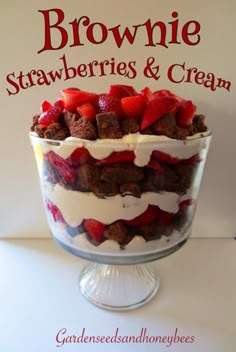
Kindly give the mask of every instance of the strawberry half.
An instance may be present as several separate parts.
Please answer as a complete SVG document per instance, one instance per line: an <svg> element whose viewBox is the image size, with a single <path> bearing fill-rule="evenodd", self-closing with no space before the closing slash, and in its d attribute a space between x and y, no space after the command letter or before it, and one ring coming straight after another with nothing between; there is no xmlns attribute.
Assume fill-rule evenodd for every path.
<svg viewBox="0 0 236 352"><path fill-rule="evenodd" d="M145 109L146 105L146 101L143 95L136 95L134 96L125 97L121 99L121 103L122 109L127 119L128 118L133 118L137 119L141 117Z"/></svg>
<svg viewBox="0 0 236 352"><path fill-rule="evenodd" d="M163 169L162 167L157 160L151 159L147 165L149 167L155 170L160 173L163 173Z"/></svg>
<svg viewBox="0 0 236 352"><path fill-rule="evenodd" d="M161 117L166 114L171 112L174 111L179 104L177 100L175 98L171 97L163 96L159 96L161 97L156 97L148 103L143 115L141 123L140 130L144 130L145 129L151 125Z"/></svg>
<svg viewBox="0 0 236 352"><path fill-rule="evenodd" d="M83 116L87 117L90 121L94 122L96 118L96 110L94 106L89 102L87 102L80 105L76 108L77 112L82 116Z"/></svg>
<svg viewBox="0 0 236 352"><path fill-rule="evenodd" d="M121 85L117 84L118 85L111 85L108 93L109 95L114 96L118 98L121 98L136 95L138 94L132 86L125 85Z"/></svg>
<svg viewBox="0 0 236 352"><path fill-rule="evenodd" d="M142 89L141 93L144 97L147 103L148 102L149 102L154 99L154 94L150 89L149 87L144 87L146 88Z"/></svg>
<svg viewBox="0 0 236 352"><path fill-rule="evenodd" d="M147 225L153 222L157 219L158 216L160 211L159 207L153 205L149 205L146 211L142 213L142 214L131 220L123 220L123 222L129 225L134 226L140 226Z"/></svg>
<svg viewBox="0 0 236 352"><path fill-rule="evenodd" d="M84 104L84 103L93 101L97 96L97 94L73 88L68 88L70 89L65 89L61 91L61 99L66 110L73 112L75 111L78 106Z"/></svg>
<svg viewBox="0 0 236 352"><path fill-rule="evenodd" d="M122 162L133 162L135 158L135 155L133 151L122 151L120 152L114 152L106 158L96 161L96 165L105 165Z"/></svg>
<svg viewBox="0 0 236 352"><path fill-rule="evenodd" d="M42 113L43 113L47 111L52 108L52 104L49 102L45 100L46 101L43 101L41 105L41 110L40 108L41 112Z"/></svg>
<svg viewBox="0 0 236 352"><path fill-rule="evenodd" d="M106 94L102 94L98 97L97 102L97 110L99 113L110 112L115 112L117 116L117 118L121 118L123 115L123 113L121 105L121 100L115 96L113 96Z"/></svg>
<svg viewBox="0 0 236 352"><path fill-rule="evenodd" d="M47 127L52 124L58 121L61 114L63 110L63 107L61 101L59 101L54 104L54 105L49 106L50 103L46 104L45 102L43 103L42 104L41 109L45 109L45 110L40 116L38 121L41 126ZM46 106L47 104L47 108Z"/></svg>
<svg viewBox="0 0 236 352"><path fill-rule="evenodd" d="M180 162L180 159L176 157L173 157L170 155L161 151L155 150L152 153L151 157L159 161L169 164L174 165Z"/></svg>
<svg viewBox="0 0 236 352"><path fill-rule="evenodd" d="M45 159L50 161L50 162L57 170L63 179L70 183L73 183L75 180L77 175L75 170L69 165L68 165L67 161L53 151L50 151L45 154L44 155Z"/></svg>
<svg viewBox="0 0 236 352"><path fill-rule="evenodd" d="M102 240L105 229L105 225L102 223L94 219L86 219L83 224L84 226L84 227L89 234L95 241L99 242Z"/></svg>
<svg viewBox="0 0 236 352"><path fill-rule="evenodd" d="M177 124L181 127L186 127L192 124L193 119L196 111L196 106L189 100L183 102L182 103L179 108L176 115L176 120Z"/></svg>
<svg viewBox="0 0 236 352"><path fill-rule="evenodd" d="M67 156L66 163L69 165L75 167L81 164L88 163L92 162L94 160L90 153L89 152L85 147L79 147L74 150L68 158Z"/></svg>

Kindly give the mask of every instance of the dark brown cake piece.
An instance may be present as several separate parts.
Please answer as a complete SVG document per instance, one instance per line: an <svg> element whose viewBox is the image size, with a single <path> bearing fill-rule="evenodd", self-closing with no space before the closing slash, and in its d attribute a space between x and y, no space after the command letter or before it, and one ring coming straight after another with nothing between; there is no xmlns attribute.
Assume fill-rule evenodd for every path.
<svg viewBox="0 0 236 352"><path fill-rule="evenodd" d="M121 120L121 129L123 134L126 135L126 134L135 133L139 131L139 125L136 119L132 118L128 118L130 119L125 119Z"/></svg>
<svg viewBox="0 0 236 352"><path fill-rule="evenodd" d="M90 140L94 140L97 138L97 134L96 129L92 123L89 119L83 116L76 120L70 127L70 132L72 137L76 137L78 138Z"/></svg>
<svg viewBox="0 0 236 352"><path fill-rule="evenodd" d="M68 111L65 110L61 115L60 118L60 122L69 128L73 125L73 123L79 119L81 117L76 113L72 113Z"/></svg>
<svg viewBox="0 0 236 352"><path fill-rule="evenodd" d="M140 235L147 241L153 240L160 239L163 234L164 230L162 225L156 223L152 223L152 224L140 226L139 231Z"/></svg>
<svg viewBox="0 0 236 352"><path fill-rule="evenodd" d="M171 113L169 113L165 115L152 124L151 128L155 135L165 135L171 138L173 138L173 131L174 131L176 126L176 122L175 115Z"/></svg>
<svg viewBox="0 0 236 352"><path fill-rule="evenodd" d="M48 126L44 133L44 138L55 140L63 140L70 136L70 133L68 128L67 127L63 127L60 123L56 122Z"/></svg>
<svg viewBox="0 0 236 352"><path fill-rule="evenodd" d="M106 113L101 113L96 115L97 127L98 134L99 138L104 139L115 139L122 138L122 134L116 114L113 112L110 112Z"/></svg>
<svg viewBox="0 0 236 352"><path fill-rule="evenodd" d="M99 199L100 198L109 197L117 195L119 192L118 186L114 183L103 181L100 180L99 182L94 185L93 190L93 191Z"/></svg>
<svg viewBox="0 0 236 352"><path fill-rule="evenodd" d="M108 182L117 184L138 183L143 177L143 169L131 163L125 163L121 164L116 164L109 166L104 166L101 175L101 180L103 180Z"/></svg>
<svg viewBox="0 0 236 352"><path fill-rule="evenodd" d="M77 174L77 178L75 184L75 189L86 192L87 191L92 191L100 182L100 168L94 165L88 164L82 164L82 165L78 167Z"/></svg>
<svg viewBox="0 0 236 352"><path fill-rule="evenodd" d="M124 223L120 221L117 221L107 227L104 233L104 236L105 238L113 240L117 242L121 245L123 245L123 246L127 244L132 240L133 236L130 232L129 234L128 228Z"/></svg>

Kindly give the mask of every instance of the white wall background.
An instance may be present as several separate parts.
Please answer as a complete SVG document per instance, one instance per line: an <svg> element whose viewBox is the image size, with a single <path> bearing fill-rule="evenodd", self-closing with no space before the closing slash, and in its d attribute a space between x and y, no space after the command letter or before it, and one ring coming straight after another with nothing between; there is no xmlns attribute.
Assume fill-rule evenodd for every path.
<svg viewBox="0 0 236 352"><path fill-rule="evenodd" d="M236 80L235 60L236 56L236 28L235 24L236 2L232 0L166 1L157 0L133 1L88 0L83 2L74 0L63 1L43 0L39 2L9 0L1 1L0 22L0 102L1 106L0 125L0 236L11 237L49 237L38 182L38 177L28 136L32 116L38 111L42 100L55 100L60 89L70 86L76 86L82 89L100 92L106 91L111 83L121 83L133 85L139 90L146 86L155 89L166 88L194 101L198 107L198 111L207 115L207 122L214 135L193 228L193 237L230 237L236 234L236 193L235 140L236 118L235 114ZM188 46L184 44L172 45L167 49L160 46L152 47L145 46L146 40L145 32L140 31L133 46L125 42L119 50L110 37L102 45L94 45L88 42L82 28L81 37L86 45L79 47L66 47L59 50L37 53L44 45L44 25L43 16L37 11L55 8L63 9L65 16L63 27L68 30L69 42L73 42L69 22L86 15L94 22L101 22L109 28L119 24L123 27L144 23L149 19L154 23L158 21L168 22L173 20L171 13L177 10L180 29L187 21L196 20L201 24L201 42L196 46ZM116 75L108 75L104 77L76 78L66 82L59 80L49 86L36 86L22 90L18 94L9 96L5 88L14 90L5 79L8 74L13 73L17 76L21 70L25 74L34 69L42 69L46 72L60 68L62 55L65 54L69 64L76 66L96 60L100 61L114 57L118 61L136 61L137 78L131 79ZM220 77L232 83L230 93L222 87L213 91L195 83L174 84L169 81L166 75L167 68L173 63L184 63L188 67L195 67L206 73L213 72L216 78ZM144 77L142 70L145 65L146 59L151 56L155 57L156 62L161 68L161 77L159 81ZM170 37L170 26L166 34Z"/></svg>

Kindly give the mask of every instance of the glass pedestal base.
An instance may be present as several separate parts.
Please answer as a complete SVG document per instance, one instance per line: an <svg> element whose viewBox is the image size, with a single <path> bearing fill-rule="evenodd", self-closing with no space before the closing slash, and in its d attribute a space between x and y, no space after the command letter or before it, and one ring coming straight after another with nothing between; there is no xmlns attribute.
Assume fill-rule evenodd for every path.
<svg viewBox="0 0 236 352"><path fill-rule="evenodd" d="M154 272L148 264L124 265L116 265L89 263L81 272L79 282L81 291L88 300L95 305L101 308L111 310L132 310L145 304L153 298L157 292L160 284L159 276Z"/></svg>

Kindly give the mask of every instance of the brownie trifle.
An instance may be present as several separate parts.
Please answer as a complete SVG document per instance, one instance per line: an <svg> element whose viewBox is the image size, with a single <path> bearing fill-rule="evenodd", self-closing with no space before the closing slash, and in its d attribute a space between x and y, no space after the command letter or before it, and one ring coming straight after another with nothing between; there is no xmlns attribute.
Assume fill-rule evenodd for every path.
<svg viewBox="0 0 236 352"><path fill-rule="evenodd" d="M53 236L62 242L75 248L97 252L138 252L155 250L176 243L189 235L201 178L207 152L207 137L210 133L204 122L204 116L196 113L196 106L189 100L184 99L166 90L152 91L147 87L138 93L131 85L110 85L108 93L99 94L74 88L63 89L56 103L42 102L40 113L34 116L30 134L36 157L41 180L41 185L48 219Z"/></svg>

